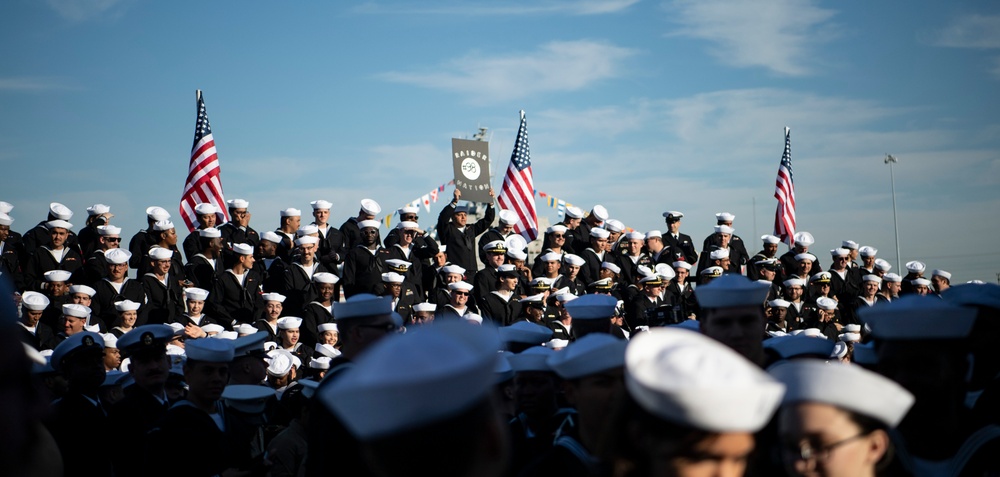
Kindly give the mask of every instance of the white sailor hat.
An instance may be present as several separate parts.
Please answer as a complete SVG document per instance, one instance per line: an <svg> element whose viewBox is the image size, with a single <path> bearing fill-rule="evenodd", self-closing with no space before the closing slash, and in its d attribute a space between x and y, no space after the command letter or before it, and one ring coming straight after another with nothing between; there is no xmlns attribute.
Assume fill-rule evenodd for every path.
<svg viewBox="0 0 1000 477"><path fill-rule="evenodd" d="M677 221L684 217L684 214L678 211L668 211L661 214L668 222L673 221Z"/></svg>
<svg viewBox="0 0 1000 477"><path fill-rule="evenodd" d="M106 334L98 333L103 339L103 343L105 348L118 349L117 342L117 338L114 334L108 333Z"/></svg>
<svg viewBox="0 0 1000 477"><path fill-rule="evenodd" d="M664 420L711 432L756 432L765 426L779 404L784 391L784 386L723 344L697 333L669 327L652 329L633 338L626 350L625 365L625 382L628 393L644 410Z"/></svg>
<svg viewBox="0 0 1000 477"><path fill-rule="evenodd" d="M121 228L111 225L97 226L97 231L100 236L120 235L121 231Z"/></svg>
<svg viewBox="0 0 1000 477"><path fill-rule="evenodd" d="M808 260L812 262L816 262L816 258L813 254L806 252L803 253L795 254L794 259L799 262L801 261Z"/></svg>
<svg viewBox="0 0 1000 477"><path fill-rule="evenodd" d="M508 243L508 250L506 255L511 258L517 260L526 260L527 255L524 251L510 248Z"/></svg>
<svg viewBox="0 0 1000 477"><path fill-rule="evenodd" d="M617 304L617 300L614 296L601 294L586 294L566 303L565 308L575 320L608 320L614 315Z"/></svg>
<svg viewBox="0 0 1000 477"><path fill-rule="evenodd" d="M282 349L277 349L269 352L268 366L266 371L268 375L276 377L282 377L287 375L291 370L295 366L293 356L289 351Z"/></svg>
<svg viewBox="0 0 1000 477"><path fill-rule="evenodd" d="M369 228L380 229L381 221L371 220L358 221L358 225L359 229Z"/></svg>
<svg viewBox="0 0 1000 477"><path fill-rule="evenodd" d="M560 262L562 259L562 255L557 252L549 252L545 254L538 257L538 260L545 262Z"/></svg>
<svg viewBox="0 0 1000 477"><path fill-rule="evenodd" d="M264 412L267 406L268 400L275 396L275 390L268 386L248 384L237 384L233 385L227 385L224 389L221 397L227 406L246 414L260 414Z"/></svg>
<svg viewBox="0 0 1000 477"><path fill-rule="evenodd" d="M664 263L659 263L655 265L654 269L657 275L667 281L674 279L676 277L676 273L673 268L669 265Z"/></svg>
<svg viewBox="0 0 1000 477"><path fill-rule="evenodd" d="M782 299L775 299L768 302L768 306L769 306L773 308L787 308L790 306L790 302L787 301Z"/></svg>
<svg viewBox="0 0 1000 477"><path fill-rule="evenodd" d="M165 231L170 230L175 228L174 224L168 220L158 220L153 225L153 231Z"/></svg>
<svg viewBox="0 0 1000 477"><path fill-rule="evenodd" d="M167 248L159 247L160 246L155 246L149 249L148 254L151 260L167 260L171 259L173 255L173 251Z"/></svg>
<svg viewBox="0 0 1000 477"><path fill-rule="evenodd" d="M626 234L626 238L629 240L639 240L641 241L646 239L646 235L640 232L636 231L633 231Z"/></svg>
<svg viewBox="0 0 1000 477"><path fill-rule="evenodd" d="M781 239L779 237L772 235L767 234L761 236L761 239L764 244L776 244L780 243Z"/></svg>
<svg viewBox="0 0 1000 477"><path fill-rule="evenodd" d="M623 232L625 227L621 221L614 219L607 219L603 227L610 232Z"/></svg>
<svg viewBox="0 0 1000 477"><path fill-rule="evenodd" d="M911 285L916 286L922 286L929 287L933 284L932 283L929 279L924 278L920 277L922 278L918 278L910 280Z"/></svg>
<svg viewBox="0 0 1000 477"><path fill-rule="evenodd" d="M776 258L768 258L757 261L753 264L761 266L761 269L765 269L769 270L776 271L781 267L780 261Z"/></svg>
<svg viewBox="0 0 1000 477"><path fill-rule="evenodd" d="M543 346L534 346L507 358L515 373L532 371L541 372L552 372L553 370L548 366L547 361L555 352L551 349Z"/></svg>
<svg viewBox="0 0 1000 477"><path fill-rule="evenodd" d="M562 378L569 380L576 379L623 367L625 359L625 351L628 341L620 339L604 333L591 333L570 344L560 353L554 353L547 358L547 366Z"/></svg>
<svg viewBox="0 0 1000 477"><path fill-rule="evenodd" d="M325 357L332 358L342 355L341 351L336 349L334 346L326 344L317 343L314 348L316 352L324 356Z"/></svg>
<svg viewBox="0 0 1000 477"><path fill-rule="evenodd" d="M501 224L509 225L513 225L519 222L519 218L516 212L509 210L504 209L499 211L499 220Z"/></svg>
<svg viewBox="0 0 1000 477"><path fill-rule="evenodd" d="M681 268L679 269L684 269L690 271L692 267L693 266L689 263L685 261L681 260L682 261L676 261L672 263L672 267L676 269Z"/></svg>
<svg viewBox="0 0 1000 477"><path fill-rule="evenodd" d="M729 258L730 254L729 249L717 249L710 252L709 256L711 260L719 260Z"/></svg>
<svg viewBox="0 0 1000 477"><path fill-rule="evenodd" d="M462 267L457 265L451 264L445 266L440 269L440 273L451 274L464 275L466 270Z"/></svg>
<svg viewBox="0 0 1000 477"><path fill-rule="evenodd" d="M436 311L437 305L433 303L425 302L421 302L423 303L418 303L412 306L413 311L418 312L430 312L432 313Z"/></svg>
<svg viewBox="0 0 1000 477"><path fill-rule="evenodd" d="M540 346L547 348L555 350L560 350L567 347L570 343L570 341L565 339L560 339L554 338L543 344Z"/></svg>
<svg viewBox="0 0 1000 477"><path fill-rule="evenodd" d="M50 303L49 298L40 293L32 291L25 291L21 298L21 304L22 308L32 311L43 311Z"/></svg>
<svg viewBox="0 0 1000 477"><path fill-rule="evenodd" d="M174 331L170 326L162 324L148 324L138 326L123 334L117 341L117 347L127 355L133 354L141 349L147 348L164 350L166 344L174 338Z"/></svg>
<svg viewBox="0 0 1000 477"><path fill-rule="evenodd" d="M809 280L810 283L830 283L832 276L829 272L818 272L810 277Z"/></svg>
<svg viewBox="0 0 1000 477"><path fill-rule="evenodd" d="M869 246L862 246L858 249L860 257L872 257L876 255L878 251L876 248Z"/></svg>
<svg viewBox="0 0 1000 477"><path fill-rule="evenodd" d="M550 328L526 321L518 321L511 325L498 328L500 340L505 343L513 343L532 344L539 345L551 339L553 332Z"/></svg>
<svg viewBox="0 0 1000 477"><path fill-rule="evenodd" d="M57 345L54 349L50 359L50 363L54 370L59 371L61 370L64 360L77 353L87 350L103 350L104 346L104 340L100 334L89 331L83 331L70 336Z"/></svg>
<svg viewBox="0 0 1000 477"><path fill-rule="evenodd" d="M901 283L903 277L895 273L889 273L883 274L883 280L887 282Z"/></svg>
<svg viewBox="0 0 1000 477"><path fill-rule="evenodd" d="M232 250L235 254L242 255L253 255L254 251L253 246L249 244L243 243L237 243L232 245Z"/></svg>
<svg viewBox="0 0 1000 477"><path fill-rule="evenodd" d="M482 325L483 321L483 317L479 314L470 312L466 312L461 318L467 322L471 322Z"/></svg>
<svg viewBox="0 0 1000 477"><path fill-rule="evenodd" d="M607 230L599 227L595 227L590 230L590 236L596 238L602 238L606 239L610 237L610 232Z"/></svg>
<svg viewBox="0 0 1000 477"><path fill-rule="evenodd" d="M724 271L722 267L718 266L711 266L713 267L708 267L702 270L700 273L701 276L709 277L713 277L717 278L722 276Z"/></svg>
<svg viewBox="0 0 1000 477"><path fill-rule="evenodd" d="M575 300L579 297L575 295L568 291L568 287L561 290L554 295L555 300L564 304ZM565 289L567 291L561 291Z"/></svg>
<svg viewBox="0 0 1000 477"><path fill-rule="evenodd" d="M330 368L330 364L332 358L328 356L322 356L314 358L310 358L308 365L308 367L312 369L327 370Z"/></svg>
<svg viewBox="0 0 1000 477"><path fill-rule="evenodd" d="M335 284L339 281L339 277L332 273L326 272L318 272L313 274L312 280L314 283L329 284Z"/></svg>
<svg viewBox="0 0 1000 477"><path fill-rule="evenodd" d="M9 226L13 223L14 219L10 217L7 213L0 213L0 225Z"/></svg>
<svg viewBox="0 0 1000 477"><path fill-rule="evenodd" d="M72 229L73 225L65 220L57 219L58 220L53 220L46 222L46 226L49 230L57 228L62 228L68 230Z"/></svg>
<svg viewBox="0 0 1000 477"><path fill-rule="evenodd" d="M860 367L837 363L826 363L808 360L782 363L773 367L769 372L774 377L785 384L786 390L783 403L813 402L829 404L841 408L878 420L890 428L895 427L900 423L915 401L914 395L890 379Z"/></svg>
<svg viewBox="0 0 1000 477"><path fill-rule="evenodd" d="M187 341L185 345L185 353L188 360L200 361L218 363L227 363L233 361L235 354L235 344L234 340L220 339L199 339Z"/></svg>
<svg viewBox="0 0 1000 477"><path fill-rule="evenodd" d="M295 246L308 245L316 245L320 242L320 238L309 235L305 235L297 238L294 242Z"/></svg>
<svg viewBox="0 0 1000 477"><path fill-rule="evenodd" d="M161 207L155 206L151 206L146 209L146 213L147 217L151 219L155 222L158 221L162 221L170 219L171 215L167 210Z"/></svg>
<svg viewBox="0 0 1000 477"><path fill-rule="evenodd" d="M974 323L977 313L976 309L956 305L934 296L910 294L894 300L888 304L871 307L864 307L857 312L862 321L866 323L871 330L871 334L877 339L889 341L902 340L935 339L962 339L968 336Z"/></svg>
<svg viewBox="0 0 1000 477"><path fill-rule="evenodd" d="M221 238L221 233L220 229L213 227L202 229L198 231L199 237L204 238Z"/></svg>
<svg viewBox="0 0 1000 477"><path fill-rule="evenodd" d="M386 283L395 284L400 284L404 281L405 277L402 275L394 272L389 272L381 274L381 281Z"/></svg>
<svg viewBox="0 0 1000 477"><path fill-rule="evenodd" d="M830 252L832 257L844 257L849 256L850 252L850 250L846 248L838 248L836 249L832 249Z"/></svg>
<svg viewBox="0 0 1000 477"><path fill-rule="evenodd" d="M397 229L406 230L414 230L419 229L419 225L417 222L407 221L402 221L397 224Z"/></svg>
<svg viewBox="0 0 1000 477"><path fill-rule="evenodd" d="M910 261L905 264L905 268L909 271L913 273L923 272L926 268L926 266L923 262L917 261Z"/></svg>
<svg viewBox="0 0 1000 477"><path fill-rule="evenodd" d="M827 297L818 297L816 300L816 306L821 309L829 311L837 308L837 301L831 298Z"/></svg>
<svg viewBox="0 0 1000 477"><path fill-rule="evenodd" d="M607 220L609 216L607 209L601 205L596 205L592 208L591 213L598 221L602 222Z"/></svg>
<svg viewBox="0 0 1000 477"><path fill-rule="evenodd" d="M717 233L725 234L729 234L730 235L734 233L734 228L730 226L724 225L718 225L714 227L714 231Z"/></svg>
<svg viewBox="0 0 1000 477"><path fill-rule="evenodd" d="M360 356L351 368L340 375L333 383L318 390L317 397L340 419L351 433L363 441L404 432L456 416L487 398L493 387L498 356L496 339L488 330L459 323L446 323L422 327L418 332L396 335L381 340ZM399 366L400 362L423 364L418 367ZM403 401L398 396L408 396Z"/></svg>
<svg viewBox="0 0 1000 477"><path fill-rule="evenodd" d="M107 205L98 203L91 206L86 209L88 216L94 216L106 214L110 214L110 207Z"/></svg>
<svg viewBox="0 0 1000 477"><path fill-rule="evenodd" d="M364 293L354 295L343 302L337 302L333 303L333 313L337 321L355 318L371 317L385 315L389 315L393 312L392 307L392 301L391 297L382 297Z"/></svg>
<svg viewBox="0 0 1000 477"><path fill-rule="evenodd" d="M839 341L834 344L834 348L829 357L831 359L843 359L847 355L848 351L848 346L846 342Z"/></svg>
<svg viewBox="0 0 1000 477"><path fill-rule="evenodd" d="M282 237L273 231L268 231L260 234L261 240L266 240L273 243L277 244L282 242Z"/></svg>
<svg viewBox="0 0 1000 477"><path fill-rule="evenodd" d="M69 288L69 292L72 296L72 294L80 293L85 294L92 297L96 294L96 290L88 286L84 285L74 285Z"/></svg>
<svg viewBox="0 0 1000 477"><path fill-rule="evenodd" d="M838 335L838 340L845 342L861 342L861 334L857 332L846 332Z"/></svg>
<svg viewBox="0 0 1000 477"><path fill-rule="evenodd" d="M460 290L468 292L474 288L473 285L464 281L459 281L448 284L448 289L453 291L456 290Z"/></svg>
<svg viewBox="0 0 1000 477"><path fill-rule="evenodd" d="M286 298L284 295L274 292L266 293L261 295L264 302L271 301L280 303L284 302Z"/></svg>
<svg viewBox="0 0 1000 477"><path fill-rule="evenodd" d="M501 239L502 240L495 240L487 243L482 246L482 250L487 253L505 254L507 250L507 246L505 241Z"/></svg>
<svg viewBox="0 0 1000 477"><path fill-rule="evenodd" d="M872 274L868 274L863 276L862 281L869 281L877 283L881 284L882 278L877 275Z"/></svg>
<svg viewBox="0 0 1000 477"><path fill-rule="evenodd" d="M320 333L328 331L339 332L338 324L330 322L332 323L322 323L317 326L317 329Z"/></svg>
<svg viewBox="0 0 1000 477"><path fill-rule="evenodd" d="M226 329L222 325L215 323L207 323L209 324L202 325L201 328L205 333L216 334L223 332Z"/></svg>
<svg viewBox="0 0 1000 477"><path fill-rule="evenodd" d="M73 212L67 207L60 203L54 202L49 204L49 214L58 219L62 220L67 221L72 218Z"/></svg>
<svg viewBox="0 0 1000 477"><path fill-rule="evenodd" d="M419 206L404 206L404 207L397 209L397 215L402 216L408 214L419 214Z"/></svg>
<svg viewBox="0 0 1000 477"><path fill-rule="evenodd" d="M720 276L709 284L696 288L695 295L700 305L704 308L717 308L756 305L762 306L766 298L770 288L767 284L751 281L742 275L734 274Z"/></svg>
<svg viewBox="0 0 1000 477"><path fill-rule="evenodd" d="M648 240L652 238L657 238L662 239L662 231L658 230L652 230L647 232L646 233L644 237L647 241Z"/></svg>
<svg viewBox="0 0 1000 477"><path fill-rule="evenodd" d="M256 334L259 330L252 325L248 323L242 323L233 327L234 329L240 337L249 335ZM237 355L241 354L237 348ZM239 348L239 346L236 347Z"/></svg>
<svg viewBox="0 0 1000 477"><path fill-rule="evenodd" d="M209 291L201 288L194 287L190 287L183 290L185 294L187 300L202 301L206 300L209 294Z"/></svg>
<svg viewBox="0 0 1000 477"><path fill-rule="evenodd" d="M791 278L793 279L788 279L783 282L783 285L787 288L796 286L800 287L804 287L806 285L806 281L802 279L798 278Z"/></svg>
<svg viewBox="0 0 1000 477"><path fill-rule="evenodd" d="M218 213L219 209L215 205L208 203L201 203L196 205L194 209L197 215L213 215Z"/></svg>
<svg viewBox="0 0 1000 477"><path fill-rule="evenodd" d="M952 303L965 306L982 306L1000 309L1000 286L990 283L967 283L951 287L942 294L943 298Z"/></svg>
<svg viewBox="0 0 1000 477"><path fill-rule="evenodd" d="M842 242L842 248L843 248L851 250L859 250L859 245L858 243L851 240L845 240L843 241Z"/></svg>
<svg viewBox="0 0 1000 477"><path fill-rule="evenodd" d="M890 263L883 259L879 258L875 260L875 268L876 268L884 272L888 272L893 267Z"/></svg>
<svg viewBox="0 0 1000 477"><path fill-rule="evenodd" d="M319 229L317 225L313 224L306 224L300 226L296 231L296 236L301 237L319 233Z"/></svg>
<svg viewBox="0 0 1000 477"><path fill-rule="evenodd" d="M299 329L302 323L303 319L298 317L290 316L285 316L277 320L277 324L278 328L284 330L295 329Z"/></svg>
<svg viewBox="0 0 1000 477"><path fill-rule="evenodd" d="M843 329L845 332L852 333L860 333L861 331L861 325L859 324L846 324Z"/></svg>
<svg viewBox="0 0 1000 477"><path fill-rule="evenodd" d="M569 218L579 219L583 217L583 212L579 207L571 206L567 205L565 211L566 216L571 217Z"/></svg>
<svg viewBox="0 0 1000 477"><path fill-rule="evenodd" d="M512 264L503 264L498 267L497 271L499 276L519 277L519 273L517 271L516 267Z"/></svg>
<svg viewBox="0 0 1000 477"><path fill-rule="evenodd" d="M116 311L120 312L129 311L135 311L139 309L141 305L140 303L136 302L126 299L127 300L118 301L114 302L114 306Z"/></svg>
<svg viewBox="0 0 1000 477"><path fill-rule="evenodd" d="M804 333L791 335L770 338L763 341L764 348L771 351L781 359L785 360L797 357L814 357L820 359L826 359L833 350L835 344L831 341L823 338L812 337Z"/></svg>
<svg viewBox="0 0 1000 477"><path fill-rule="evenodd" d="M615 273L616 274L620 274L621 270L619 266L613 263L609 262L602 262L601 267L603 269L607 269Z"/></svg>
<svg viewBox="0 0 1000 477"><path fill-rule="evenodd" d="M99 333L100 327L97 323L90 325L84 325L84 331L94 332L95 333Z"/></svg>
<svg viewBox="0 0 1000 477"><path fill-rule="evenodd" d="M327 210L331 209L333 204L331 202L324 200L317 200L310 202L310 204L313 210Z"/></svg>
<svg viewBox="0 0 1000 477"><path fill-rule="evenodd" d="M367 198L360 201L360 205L363 212L369 215L376 215L380 213L382 209L380 205L376 201Z"/></svg>
<svg viewBox="0 0 1000 477"><path fill-rule="evenodd" d="M12 211L14 207L13 205L9 203L4 201L0 201L0 213L8 214Z"/></svg>
<svg viewBox="0 0 1000 477"><path fill-rule="evenodd" d="M47 282L65 282L69 280L72 276L71 272L64 270L51 270L43 273L44 280Z"/></svg>
<svg viewBox="0 0 1000 477"><path fill-rule="evenodd" d="M934 269L932 273L932 276L937 276L950 280L952 276L952 274L951 273L944 270L938 269Z"/></svg>
<svg viewBox="0 0 1000 477"><path fill-rule="evenodd" d="M793 236L795 244L805 246L809 246L815 243L814 237L808 232L798 232Z"/></svg>
<svg viewBox="0 0 1000 477"><path fill-rule="evenodd" d="M550 233L565 234L568 229L562 224L556 224L551 226L546 229L546 233Z"/></svg>
<svg viewBox="0 0 1000 477"><path fill-rule="evenodd" d="M717 221L724 222L731 222L735 220L735 215L732 214L727 212L723 212L715 214Z"/></svg>
<svg viewBox="0 0 1000 477"><path fill-rule="evenodd" d="M233 209L242 209L249 208L249 202L243 199L233 199L227 201L228 208Z"/></svg>
<svg viewBox="0 0 1000 477"><path fill-rule="evenodd" d="M287 208L279 212L280 217L297 217L301 216L301 210L293 208Z"/></svg>

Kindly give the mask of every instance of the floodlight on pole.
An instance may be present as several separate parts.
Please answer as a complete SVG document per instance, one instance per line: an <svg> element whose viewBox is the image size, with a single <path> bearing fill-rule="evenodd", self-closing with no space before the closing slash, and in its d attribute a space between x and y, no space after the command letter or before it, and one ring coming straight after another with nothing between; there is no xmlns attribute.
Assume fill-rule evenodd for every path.
<svg viewBox="0 0 1000 477"><path fill-rule="evenodd" d="M897 266L901 268L902 264L900 256L898 225L894 187L893 164L898 162L897 158L889 154L885 155L884 163L889 165L890 171L890 177L893 211L895 238L897 262Z"/></svg>

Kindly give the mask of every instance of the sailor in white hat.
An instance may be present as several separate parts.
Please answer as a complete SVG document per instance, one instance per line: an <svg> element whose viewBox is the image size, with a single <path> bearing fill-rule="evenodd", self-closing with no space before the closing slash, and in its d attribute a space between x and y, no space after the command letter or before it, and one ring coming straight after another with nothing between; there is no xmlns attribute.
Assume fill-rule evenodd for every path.
<svg viewBox="0 0 1000 477"><path fill-rule="evenodd" d="M347 252L344 264L341 283L345 294L348 298L358 293L370 293L374 294L378 292L378 286L381 282L381 274L387 272L385 261L388 257L388 253L381 245L379 237L379 230L381 222L373 220L364 220L356 224L359 229L359 241Z"/></svg>
<svg viewBox="0 0 1000 477"><path fill-rule="evenodd" d="M38 248L43 245L47 245L51 246L52 238L52 228L50 222L57 221L63 224L66 232L66 236L63 240L65 246L74 249L80 254L78 238L72 231L68 221L72 218L73 212L63 204L52 202L49 207L47 218L39 223L23 235L21 242L24 248L26 259L35 253Z"/></svg>
<svg viewBox="0 0 1000 477"><path fill-rule="evenodd" d="M780 238L769 234L761 235L762 249L753 256L749 258L747 265L747 277L752 280L756 280L761 279L758 262L760 262L772 259L777 259L778 246L781 242ZM780 282L781 275L776 277Z"/></svg>
<svg viewBox="0 0 1000 477"><path fill-rule="evenodd" d="M607 230L598 227L594 227L589 230L589 245L580 250L582 243L577 248L577 255L581 256L586 261L585 265L581 267L580 276L581 281L589 283L600 278L600 274L601 264L605 262L605 257L608 247L608 241L610 234Z"/></svg>
<svg viewBox="0 0 1000 477"><path fill-rule="evenodd" d="M880 295L886 298L887 301L892 301L898 298L901 290L901 286L903 278L899 275L895 273L890 272L881 275L882 281L882 286L880 291Z"/></svg>
<svg viewBox="0 0 1000 477"><path fill-rule="evenodd" d="M297 232L301 224L301 210L294 208L287 208L279 211L279 226L273 231L283 238L278 245L277 253L279 257L287 261L291 259Z"/></svg>
<svg viewBox="0 0 1000 477"><path fill-rule="evenodd" d="M331 273L336 270L331 270L317 259L320 240L317 236L305 235L295 239L294 243L295 249L290 255L294 256L288 264L284 273L284 283L281 289L288 299L284 306L292 313L299 314L305 306L316 298L314 284L312 278L316 273Z"/></svg>
<svg viewBox="0 0 1000 477"><path fill-rule="evenodd" d="M256 249L261 239L261 235L249 225L251 217L249 209L249 202L243 199L227 200L227 204L230 221L217 227L221 233L222 242L228 251L233 243L247 243Z"/></svg>
<svg viewBox="0 0 1000 477"><path fill-rule="evenodd" d="M182 243L182 249L185 257L192 257L201 251L199 231L208 228L214 228L220 225L224 219L224 217L221 209L210 203L200 203L194 206L193 214L196 221L196 226L184 239ZM182 208L190 207L185 203Z"/></svg>
<svg viewBox="0 0 1000 477"><path fill-rule="evenodd" d="M936 294L940 295L949 289L952 276L951 272L939 269L934 269L930 279L933 286L933 289Z"/></svg>
<svg viewBox="0 0 1000 477"><path fill-rule="evenodd" d="M780 403L785 387L732 350L714 340L688 330L669 327L652 329L635 337L625 352L625 383L627 397L614 412L622 416L609 440L614 445L612 465L649 469L671 469L667 473L678 475L704 471L708 475L742 475L755 442L754 434L767 424ZM690 455L712 455L711 459L691 459Z"/></svg>
<svg viewBox="0 0 1000 477"><path fill-rule="evenodd" d="M796 257L804 253L808 253L810 248L816 241L810 232L801 231L794 234L793 239L793 246L791 250L781 255L780 260L783 266L786 278L790 278L791 274L800 276L804 274L807 277L822 271L822 267L814 255L810 254L813 259L808 269L804 271L800 271L799 261Z"/></svg>
<svg viewBox="0 0 1000 477"><path fill-rule="evenodd" d="M870 246L861 246L858 250L858 254L862 262L860 266L862 276L870 274L875 274L875 264L877 257L878 250L874 247Z"/></svg>
<svg viewBox="0 0 1000 477"><path fill-rule="evenodd" d="M462 317L469 313L478 313L478 309L469 304L472 291L474 288L472 284L463 281L459 281L448 284L449 296L449 302L443 306L439 305L436 310L435 315L435 321L447 320Z"/></svg>
<svg viewBox="0 0 1000 477"><path fill-rule="evenodd" d="M215 317L228 328L240 323L252 323L258 310L262 305L260 296L261 284L259 275L252 272L255 260L253 246L245 243L232 244L233 264L217 277L215 286L212 290Z"/></svg>
<svg viewBox="0 0 1000 477"><path fill-rule="evenodd" d="M577 254L581 256L589 240L591 230L602 226L609 217L607 209L601 205L595 205L587 215L583 219L577 228L578 234L574 239L573 245L573 251ZM575 239L583 239L578 241Z"/></svg>
<svg viewBox="0 0 1000 477"><path fill-rule="evenodd" d="M87 218L84 226L80 231L77 238L80 248L81 254L86 257L90 255L97 247L98 238L97 227L107 225L109 221L115 215L110 212L110 206L103 204L94 204L86 209L87 213Z"/></svg>
<svg viewBox="0 0 1000 477"><path fill-rule="evenodd" d="M316 272L312 278L312 295L311 300L304 308L301 314L303 323L300 329L300 341L307 347L313 347L316 343L321 341L321 333L318 328L323 324L333 322L333 303L340 301L334 298L336 287L339 282L339 277L332 273L326 272Z"/></svg>
<svg viewBox="0 0 1000 477"><path fill-rule="evenodd" d="M47 324L41 322L43 315L51 302L48 297L40 293L32 291L25 291L21 297L19 325L18 330L22 341L37 350L53 349L57 344L54 330Z"/></svg>
<svg viewBox="0 0 1000 477"><path fill-rule="evenodd" d="M162 207L156 206L151 206L146 208L147 228L140 230L132 236L129 242L128 251L132 254L129 264L130 268L139 268L143 263L143 258L146 251L151 247L157 243L153 236L154 228L154 224L159 221L168 221L171 217L170 213Z"/></svg>
<svg viewBox="0 0 1000 477"><path fill-rule="evenodd" d="M428 302L421 302L423 303L418 303L413 306L413 313L410 317L410 321L407 325L420 325L432 323L434 320L434 315L437 308L436 304Z"/></svg>
<svg viewBox="0 0 1000 477"><path fill-rule="evenodd" d="M851 303L856 296L860 293L861 285L861 275L853 271L851 267L853 263L851 254L857 251L843 247L831 250L832 265L828 273L831 273L831 287L830 296L836 297L841 303Z"/></svg>
<svg viewBox="0 0 1000 477"><path fill-rule="evenodd" d="M366 198L361 200L359 210L357 216L348 218L340 227L340 231L344 234L345 242L345 248L349 251L362 242L362 237L360 223L366 221L375 221L376 216L381 213L382 209L380 205L373 199Z"/></svg>
<svg viewBox="0 0 1000 477"><path fill-rule="evenodd" d="M761 345L765 327L764 302L770 289L769 285L758 282L752 282L741 275L733 274L726 274L714 280L708 285L699 286L695 291L695 295L701 308L701 312L698 316L702 333L728 346L758 365L763 364L763 351Z"/></svg>
<svg viewBox="0 0 1000 477"><path fill-rule="evenodd" d="M901 296L915 292L914 282L913 281L917 279L923 279L926 268L926 264L921 261L914 260L906 263L904 266L907 272L903 277L900 294Z"/></svg>
<svg viewBox="0 0 1000 477"><path fill-rule="evenodd" d="M128 277L128 268L132 256L127 250L120 248L114 248L105 252L104 257L107 263L107 276L93 285L96 292L91 302L94 317L104 324L111 324L117 319L117 313L114 303L125 299L144 305L147 301L145 292L141 280L133 280ZM146 323L146 307L141 305L138 311L137 324L141 325Z"/></svg>
<svg viewBox="0 0 1000 477"><path fill-rule="evenodd" d="M69 239L72 225L64 220L56 219L46 223L48 230L48 242L38 244L34 254L27 259L24 275L25 284L26 288L41 292L44 288L44 274L49 271L56 270L63 270L73 274L83 267L83 259L78 249L78 245L69 244Z"/></svg>

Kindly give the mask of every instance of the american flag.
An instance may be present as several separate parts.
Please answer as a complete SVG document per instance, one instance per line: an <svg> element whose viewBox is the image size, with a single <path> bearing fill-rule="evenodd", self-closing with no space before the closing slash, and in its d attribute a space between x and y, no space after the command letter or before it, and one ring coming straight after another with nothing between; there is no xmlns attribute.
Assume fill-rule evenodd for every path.
<svg viewBox="0 0 1000 477"><path fill-rule="evenodd" d="M197 118L188 174L180 204L180 214L189 230L193 232L197 227L197 214L194 209L199 203L209 203L215 206L220 212L221 219L217 226L229 220L227 208L224 198L220 175L220 168L215 145L201 90L197 90Z"/></svg>
<svg viewBox="0 0 1000 477"><path fill-rule="evenodd" d="M519 220L514 227L514 231L523 236L529 241L534 240L538 236L536 211L534 199L534 190L526 123L523 109L520 113L520 124L516 141L498 200L500 207L507 210L512 210L518 215Z"/></svg>
<svg viewBox="0 0 1000 477"><path fill-rule="evenodd" d="M775 218L774 235L791 245L795 231L796 222L795 213L795 200L793 174L790 151L790 129L785 126L785 146L779 167L776 180L776 187L774 196L778 201Z"/></svg>

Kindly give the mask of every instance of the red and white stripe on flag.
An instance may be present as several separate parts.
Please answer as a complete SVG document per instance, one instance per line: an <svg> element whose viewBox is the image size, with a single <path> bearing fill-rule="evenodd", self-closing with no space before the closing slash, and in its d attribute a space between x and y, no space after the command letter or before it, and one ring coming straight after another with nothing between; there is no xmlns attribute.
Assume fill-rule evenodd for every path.
<svg viewBox="0 0 1000 477"><path fill-rule="evenodd" d="M785 146L776 179L776 187L774 196L778 201L775 218L774 235L791 245L794 239L796 225L795 206L795 197L793 175L790 151L790 129L785 127Z"/></svg>
<svg viewBox="0 0 1000 477"><path fill-rule="evenodd" d="M502 209L511 210L517 214L519 220L514 227L514 231L530 241L538 237L536 208L535 207L533 179L524 111L520 111L520 124L517 137L510 161L498 199L498 203Z"/></svg>
<svg viewBox="0 0 1000 477"><path fill-rule="evenodd" d="M198 112L193 146L189 166L189 171L180 203L180 214L189 231L195 230L198 226L195 208L198 204L207 203L214 205L219 211L216 215L221 219L217 222L217 226L229 220L227 207L224 197L220 174L220 167L213 136L201 92L197 91L197 104Z"/></svg>

